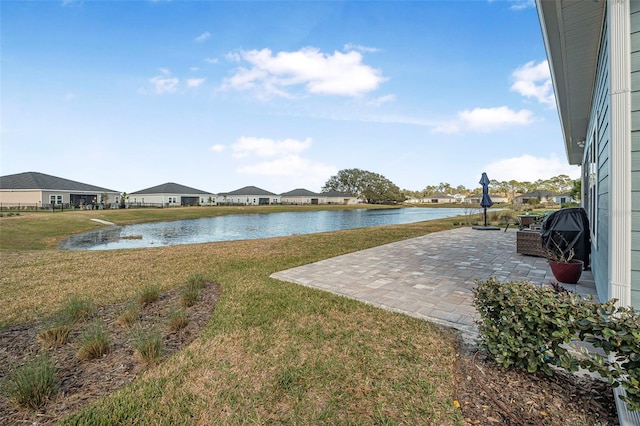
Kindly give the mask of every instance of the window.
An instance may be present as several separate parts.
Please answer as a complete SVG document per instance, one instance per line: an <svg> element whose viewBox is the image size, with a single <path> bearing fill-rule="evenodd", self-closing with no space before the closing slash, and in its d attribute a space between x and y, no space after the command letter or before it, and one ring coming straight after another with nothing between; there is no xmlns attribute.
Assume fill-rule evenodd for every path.
<svg viewBox="0 0 640 426"><path fill-rule="evenodd" d="M50 204L61 204L63 203L63 199L62 195L57 195L50 195Z"/></svg>

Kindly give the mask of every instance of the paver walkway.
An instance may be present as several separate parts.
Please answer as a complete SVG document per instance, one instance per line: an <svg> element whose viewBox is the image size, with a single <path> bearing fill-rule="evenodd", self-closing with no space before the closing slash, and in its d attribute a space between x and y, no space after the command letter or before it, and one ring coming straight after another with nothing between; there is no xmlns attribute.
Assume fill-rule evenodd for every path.
<svg viewBox="0 0 640 426"><path fill-rule="evenodd" d="M272 278L317 288L356 299L383 308L457 328L469 337L476 334L475 317L472 289L475 279L485 280L493 276L501 281L526 280L541 285L554 280L545 258L516 254L516 230L480 231L465 227L454 230L434 233L325 260L272 274ZM579 284L565 287L580 294L597 294L591 272L584 271Z"/></svg>

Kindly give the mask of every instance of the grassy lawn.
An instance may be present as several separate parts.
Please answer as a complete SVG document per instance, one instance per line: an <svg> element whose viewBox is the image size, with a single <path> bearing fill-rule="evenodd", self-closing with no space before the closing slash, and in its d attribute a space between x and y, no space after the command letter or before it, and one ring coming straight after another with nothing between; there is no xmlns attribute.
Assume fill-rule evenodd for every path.
<svg viewBox="0 0 640 426"><path fill-rule="evenodd" d="M190 217L223 213L223 209L188 209L139 210L24 214L17 218L0 218L0 317L5 324L31 320L51 314L70 295L90 296L99 305L129 300L142 285L153 284L165 289L179 286L195 273L205 274L222 285L222 296L203 335L185 350L149 370L136 381L67 420L67 424L265 424L461 424L461 416L453 404L454 335L431 324L320 291L270 279L270 273L358 250L449 228L454 219L270 239L129 250L85 252L64 252L53 249L59 240L69 234L101 226L88 219L99 218L119 224Z"/></svg>

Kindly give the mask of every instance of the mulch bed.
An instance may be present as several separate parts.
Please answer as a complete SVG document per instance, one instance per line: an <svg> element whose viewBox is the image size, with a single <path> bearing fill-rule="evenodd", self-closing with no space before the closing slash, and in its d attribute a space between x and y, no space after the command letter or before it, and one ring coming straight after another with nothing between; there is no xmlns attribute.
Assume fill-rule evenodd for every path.
<svg viewBox="0 0 640 426"><path fill-rule="evenodd" d="M6 379L11 370L35 355L46 351L59 369L58 377L60 384L59 391L54 399L37 411L17 407L0 392L0 425L26 424L39 425L48 425L86 406L132 381L149 366L136 357L132 343L136 333L142 330L155 329L162 334L162 359L180 350L197 338L208 322L221 292L220 285L211 283L201 289L199 301L187 309L189 321L186 327L173 332L169 331L167 320L172 310L180 306L179 288L161 294L158 300L141 308L137 321L130 328L119 325L116 318L128 307L126 303L97 308L92 318L99 318L110 339L109 352L97 360L83 361L77 358L78 342L82 331L92 324L91 319L75 325L66 344L55 348L43 348L36 336L45 325L31 323L19 324L0 331L0 383Z"/></svg>

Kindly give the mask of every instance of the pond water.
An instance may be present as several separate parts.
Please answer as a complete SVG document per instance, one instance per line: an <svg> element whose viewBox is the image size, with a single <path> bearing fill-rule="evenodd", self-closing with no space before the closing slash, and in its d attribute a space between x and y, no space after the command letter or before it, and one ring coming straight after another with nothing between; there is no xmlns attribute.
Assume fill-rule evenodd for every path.
<svg viewBox="0 0 640 426"><path fill-rule="evenodd" d="M71 250L103 250L141 248L175 245L264 238L305 234L384 225L411 223L461 215L468 213L469 209L457 208L391 208L389 209L371 209L341 210L230 215L216 217L109 227L72 236L61 243L60 248Z"/></svg>

